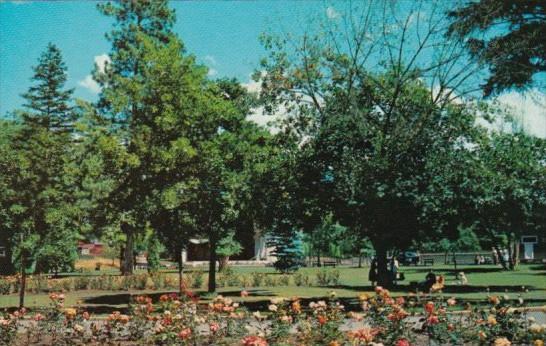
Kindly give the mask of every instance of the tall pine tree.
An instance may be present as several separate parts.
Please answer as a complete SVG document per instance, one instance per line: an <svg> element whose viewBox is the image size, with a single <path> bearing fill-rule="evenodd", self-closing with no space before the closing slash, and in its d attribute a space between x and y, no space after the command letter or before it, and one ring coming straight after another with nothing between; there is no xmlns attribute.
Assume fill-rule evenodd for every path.
<svg viewBox="0 0 546 346"><path fill-rule="evenodd" d="M175 19L174 11L168 8L166 0L151 0L133 1L126 0L118 2L98 5L100 12L115 19L113 30L105 36L112 44L112 49L109 55L110 61L104 71L95 70L95 78L103 87L98 105L100 115L111 122L112 135L122 144L123 153L117 157L113 171L117 172L117 184L106 202L126 238L122 267L122 274L132 274L134 265L134 236L145 229L147 221L150 171L148 163L150 162L150 136L154 121L147 113L148 108L142 92L145 81L143 69L144 42L148 40L158 44L167 44L171 38L171 28Z"/></svg>
<svg viewBox="0 0 546 346"><path fill-rule="evenodd" d="M40 56L38 65L33 67L34 75L32 79L36 82L23 96L27 102L23 106L30 111L23 114L26 123L38 125L48 130L54 130L67 129L70 124L73 120L73 113L69 104L74 89L63 89L67 79L66 68L60 49L52 43L49 43L45 52Z"/></svg>
<svg viewBox="0 0 546 346"><path fill-rule="evenodd" d="M66 68L60 51L54 44L50 44L40 57L32 78L34 83L24 95L26 109L20 112L20 129L12 138L10 146L15 155L17 171L9 177L9 222L12 242L14 246L14 257L22 273L21 296L20 306L24 304L25 275L28 271L55 272L72 267L76 256L75 238L77 231L73 222L76 205L72 199L66 169L70 154L72 137L68 131L74 118L70 102L72 90L63 88L67 78Z"/></svg>

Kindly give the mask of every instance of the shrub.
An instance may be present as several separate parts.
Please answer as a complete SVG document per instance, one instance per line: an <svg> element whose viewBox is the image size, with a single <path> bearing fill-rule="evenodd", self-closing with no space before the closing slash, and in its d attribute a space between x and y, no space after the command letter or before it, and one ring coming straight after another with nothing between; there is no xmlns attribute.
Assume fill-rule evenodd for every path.
<svg viewBox="0 0 546 346"><path fill-rule="evenodd" d="M230 275L229 274L226 278L227 282L227 286L235 287L236 286L241 286L241 281L239 276L234 274Z"/></svg>
<svg viewBox="0 0 546 346"><path fill-rule="evenodd" d="M336 269L335 269L328 272L328 281L330 285L339 285L340 279L340 271Z"/></svg>
<svg viewBox="0 0 546 346"><path fill-rule="evenodd" d="M134 279L134 283L135 285L133 287L140 290L146 289L148 281L148 275L146 274L136 274L138 275L133 275Z"/></svg>
<svg viewBox="0 0 546 346"><path fill-rule="evenodd" d="M6 295L11 293L11 283L6 279L0 277L0 294Z"/></svg>
<svg viewBox="0 0 546 346"><path fill-rule="evenodd" d="M251 287L253 283L252 277L248 275L241 275L240 278L241 282L241 286L246 287L244 288Z"/></svg>
<svg viewBox="0 0 546 346"><path fill-rule="evenodd" d="M104 290L112 290L114 285L114 277L110 275L101 275L99 280L100 288Z"/></svg>
<svg viewBox="0 0 546 346"><path fill-rule="evenodd" d="M278 281L280 286L288 286L290 283L290 275L285 275L287 274L280 276Z"/></svg>
<svg viewBox="0 0 546 346"><path fill-rule="evenodd" d="M150 277L153 283L155 289L160 289L165 287L165 275L157 272L154 272L150 274Z"/></svg>
<svg viewBox="0 0 546 346"><path fill-rule="evenodd" d="M89 289L90 281L88 277L84 275L83 275L76 277L74 280L74 286L75 290L84 290Z"/></svg>
<svg viewBox="0 0 546 346"><path fill-rule="evenodd" d="M332 270L322 269L316 273L316 282L318 286L339 285L340 277L340 271L336 269Z"/></svg>
<svg viewBox="0 0 546 346"><path fill-rule="evenodd" d="M293 277L294 284L297 286L310 286L310 280L309 276L303 273L297 272L299 273L295 273Z"/></svg>
<svg viewBox="0 0 546 346"><path fill-rule="evenodd" d="M328 271L324 269L322 269L316 272L316 282L318 286L327 286L329 282Z"/></svg>
<svg viewBox="0 0 546 346"><path fill-rule="evenodd" d="M202 287L204 283L204 276L202 272L200 271L191 271L186 274L187 285L190 286L195 289L198 289Z"/></svg>
<svg viewBox="0 0 546 346"><path fill-rule="evenodd" d="M276 286L278 285L278 281L275 276L271 275L266 275L264 281L264 285L268 287Z"/></svg>
<svg viewBox="0 0 546 346"><path fill-rule="evenodd" d="M258 287L262 286L264 280L264 276L266 276L262 273L256 272L251 273L252 285L254 287Z"/></svg>

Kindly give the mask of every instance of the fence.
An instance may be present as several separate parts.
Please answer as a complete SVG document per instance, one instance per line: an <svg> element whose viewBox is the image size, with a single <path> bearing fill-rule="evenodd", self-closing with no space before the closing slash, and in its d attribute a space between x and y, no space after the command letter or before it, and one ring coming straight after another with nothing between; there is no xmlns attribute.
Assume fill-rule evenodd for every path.
<svg viewBox="0 0 546 346"><path fill-rule="evenodd" d="M425 259L428 263L433 262L435 266L441 264L448 265L456 264L459 265L468 265L476 263L476 256L483 256L486 264L491 264L496 263L492 252L488 251L481 251L479 252L451 253L420 253L420 258L419 265L425 265ZM327 257L321 257L321 263L334 261L341 266L350 266L355 267L360 264L365 267L370 265L372 257L364 257L360 258L356 257L339 259ZM307 266L317 266L317 261L316 256L312 258L307 258Z"/></svg>

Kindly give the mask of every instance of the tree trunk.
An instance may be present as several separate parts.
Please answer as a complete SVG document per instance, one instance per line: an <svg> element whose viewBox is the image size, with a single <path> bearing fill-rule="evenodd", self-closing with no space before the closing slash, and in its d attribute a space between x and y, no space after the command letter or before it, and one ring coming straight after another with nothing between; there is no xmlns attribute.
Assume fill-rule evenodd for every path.
<svg viewBox="0 0 546 346"><path fill-rule="evenodd" d="M134 257L133 253L134 247L134 231L131 226L126 223L121 225L122 232L126 235L126 239L124 255L124 259L122 267L122 275L128 276L133 274L134 266Z"/></svg>
<svg viewBox="0 0 546 346"><path fill-rule="evenodd" d="M119 257L119 268L121 272L124 264L124 258L125 248L124 246L120 246Z"/></svg>
<svg viewBox="0 0 546 346"><path fill-rule="evenodd" d="M360 252L358 259L358 268L362 268L362 255Z"/></svg>
<svg viewBox="0 0 546 346"><path fill-rule="evenodd" d="M456 252L453 252L453 258L454 270L457 270L457 265Z"/></svg>
<svg viewBox="0 0 546 346"><path fill-rule="evenodd" d="M317 267L321 267L321 259L320 252L317 252Z"/></svg>
<svg viewBox="0 0 546 346"><path fill-rule="evenodd" d="M178 271L179 291L181 297L184 293L185 285L183 279L183 264L184 266L183 259L183 252L182 248L178 248L176 252L177 253L178 265Z"/></svg>
<svg viewBox="0 0 546 346"><path fill-rule="evenodd" d="M393 286L393 282L392 278L388 269L387 256L387 247L379 242L378 241L378 245L374 245L376 250L377 262L377 284L382 287L389 288Z"/></svg>
<svg viewBox="0 0 546 346"><path fill-rule="evenodd" d="M216 289L216 263L217 259L216 250L216 237L211 231L209 238L209 267L208 290L209 293L214 293Z"/></svg>
<svg viewBox="0 0 546 346"><path fill-rule="evenodd" d="M519 264L519 252L520 244L519 240L515 240L514 243L514 268L518 266Z"/></svg>
<svg viewBox="0 0 546 346"><path fill-rule="evenodd" d="M509 240L508 245L508 263L507 263L509 271L514 269L513 264L513 241L511 240Z"/></svg>
<svg viewBox="0 0 546 346"><path fill-rule="evenodd" d="M19 308L23 308L24 306L25 295L26 285L26 258L25 254L22 254L21 259L21 278L19 300Z"/></svg>
<svg viewBox="0 0 546 346"><path fill-rule="evenodd" d="M219 260L218 271L221 272L225 269L227 268L229 261L229 256L221 256Z"/></svg>
<svg viewBox="0 0 546 346"><path fill-rule="evenodd" d="M516 267L518 262L519 256L519 242L514 239L509 241L509 261L508 265L510 270L515 270Z"/></svg>

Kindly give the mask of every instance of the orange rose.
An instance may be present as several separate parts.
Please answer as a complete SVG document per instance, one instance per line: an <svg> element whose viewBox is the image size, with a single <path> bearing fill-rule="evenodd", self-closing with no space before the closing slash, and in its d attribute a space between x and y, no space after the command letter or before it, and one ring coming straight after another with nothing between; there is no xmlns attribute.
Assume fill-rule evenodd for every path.
<svg viewBox="0 0 546 346"><path fill-rule="evenodd" d="M434 311L434 307L435 309L434 303L431 301L430 301L426 303L424 307L425 311L429 314L432 314Z"/></svg>

